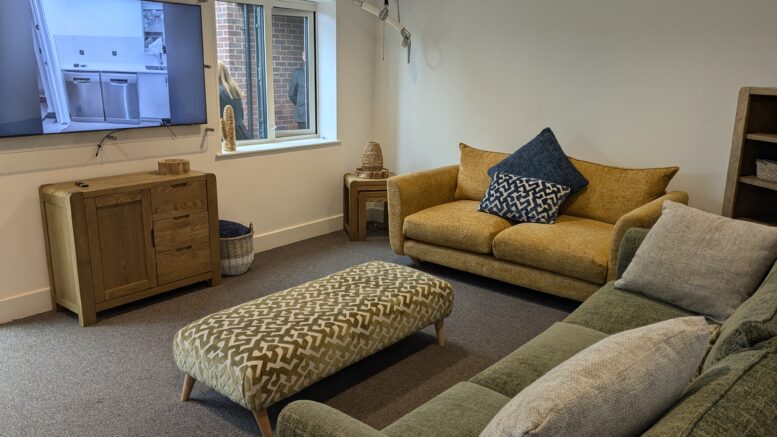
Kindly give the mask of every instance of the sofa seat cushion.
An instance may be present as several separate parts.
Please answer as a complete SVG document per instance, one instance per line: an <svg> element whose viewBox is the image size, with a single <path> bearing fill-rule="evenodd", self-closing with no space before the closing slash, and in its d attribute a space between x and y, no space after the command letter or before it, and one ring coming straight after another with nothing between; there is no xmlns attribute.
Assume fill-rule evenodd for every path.
<svg viewBox="0 0 777 437"><path fill-rule="evenodd" d="M606 334L582 326L569 323L558 322L499 361L470 379L470 382L489 388L511 398L537 379L559 364L591 345L606 337Z"/></svg>
<svg viewBox="0 0 777 437"><path fill-rule="evenodd" d="M608 334L612 334L674 318L687 316L695 314L672 305L630 292L617 289L611 281L590 297L563 321L580 325Z"/></svg>
<svg viewBox="0 0 777 437"><path fill-rule="evenodd" d="M588 219L562 215L552 224L543 224L523 223L513 226L497 235L493 244L493 251L496 258L603 285L606 281L613 225Z"/></svg>
<svg viewBox="0 0 777 437"><path fill-rule="evenodd" d="M479 201L460 200L429 208L410 215L405 219L403 231L406 237L424 242L446 247L484 254L490 254L495 236L512 225L508 220L486 213L478 211Z"/></svg>
<svg viewBox="0 0 777 437"><path fill-rule="evenodd" d="M460 382L444 392L404 416L381 431L390 437L436 437L440 436L453 437L477 437L494 416L511 399L503 395L484 387L468 382Z"/></svg>

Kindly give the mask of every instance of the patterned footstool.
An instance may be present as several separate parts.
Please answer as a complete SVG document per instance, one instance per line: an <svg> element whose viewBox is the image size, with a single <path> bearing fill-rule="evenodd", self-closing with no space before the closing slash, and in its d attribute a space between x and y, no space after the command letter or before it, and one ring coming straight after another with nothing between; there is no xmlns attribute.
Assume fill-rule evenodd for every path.
<svg viewBox="0 0 777 437"><path fill-rule="evenodd" d="M270 437L272 432L266 411L267 407L431 324L436 324L439 345L444 345L444 319L452 312L453 300L452 286L444 281L414 269L383 262L370 262L212 314L181 329L175 336L173 346L176 363L186 374L181 400L187 401L195 380L199 381L252 411L264 436Z"/></svg>

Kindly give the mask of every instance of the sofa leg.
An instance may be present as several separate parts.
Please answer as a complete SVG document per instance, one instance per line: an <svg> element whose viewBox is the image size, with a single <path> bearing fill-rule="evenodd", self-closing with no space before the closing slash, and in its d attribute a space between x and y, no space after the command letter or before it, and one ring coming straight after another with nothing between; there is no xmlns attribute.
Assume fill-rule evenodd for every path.
<svg viewBox="0 0 777 437"><path fill-rule="evenodd" d="M189 400L189 397L194 384L197 381L193 377L186 373L181 396L181 401L185 402Z"/></svg>
<svg viewBox="0 0 777 437"><path fill-rule="evenodd" d="M254 416L263 437L273 437L273 433L271 425L269 419L268 414L266 409L262 409L258 411L253 411Z"/></svg>
<svg viewBox="0 0 777 437"><path fill-rule="evenodd" d="M436 321L435 326L438 344L441 346L445 346L445 333L444 320L441 320L437 322Z"/></svg>
<svg viewBox="0 0 777 437"><path fill-rule="evenodd" d="M413 264L417 264L415 265L421 264L421 260L417 258L410 256L408 256L411 260Z"/></svg>

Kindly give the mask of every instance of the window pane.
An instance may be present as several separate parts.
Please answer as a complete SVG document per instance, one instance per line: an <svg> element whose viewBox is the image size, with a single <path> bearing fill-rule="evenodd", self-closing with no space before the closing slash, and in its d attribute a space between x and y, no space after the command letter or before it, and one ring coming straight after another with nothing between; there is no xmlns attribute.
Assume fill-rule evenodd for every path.
<svg viewBox="0 0 777 437"><path fill-rule="evenodd" d="M311 122L310 82L310 63L308 59L308 48L310 19L305 16L285 15L281 12L274 12L272 17L274 93L275 123L276 136L286 136L313 132L314 127Z"/></svg>
<svg viewBox="0 0 777 437"><path fill-rule="evenodd" d="M221 118L226 105L231 105L235 113L236 135L238 140L267 139L266 97L264 55L264 27L262 6L220 1L216 1L216 19L217 53L219 64L219 91Z"/></svg>

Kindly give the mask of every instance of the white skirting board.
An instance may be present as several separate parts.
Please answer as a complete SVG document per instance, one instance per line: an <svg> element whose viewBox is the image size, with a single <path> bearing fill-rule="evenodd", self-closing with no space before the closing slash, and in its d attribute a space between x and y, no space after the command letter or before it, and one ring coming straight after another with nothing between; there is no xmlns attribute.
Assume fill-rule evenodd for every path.
<svg viewBox="0 0 777 437"><path fill-rule="evenodd" d="M0 300L0 324L27 317L52 310L50 291L48 287L40 289L25 292L18 295Z"/></svg>
<svg viewBox="0 0 777 437"><path fill-rule="evenodd" d="M343 229L343 216L342 214L331 217L317 220L285 228L254 236L254 252L258 253L304 240L337 231Z"/></svg>
<svg viewBox="0 0 777 437"><path fill-rule="evenodd" d="M257 253L340 230L343 228L342 215L325 218L254 236L254 248ZM0 324L27 317L52 310L49 287L22 293L0 300Z"/></svg>

